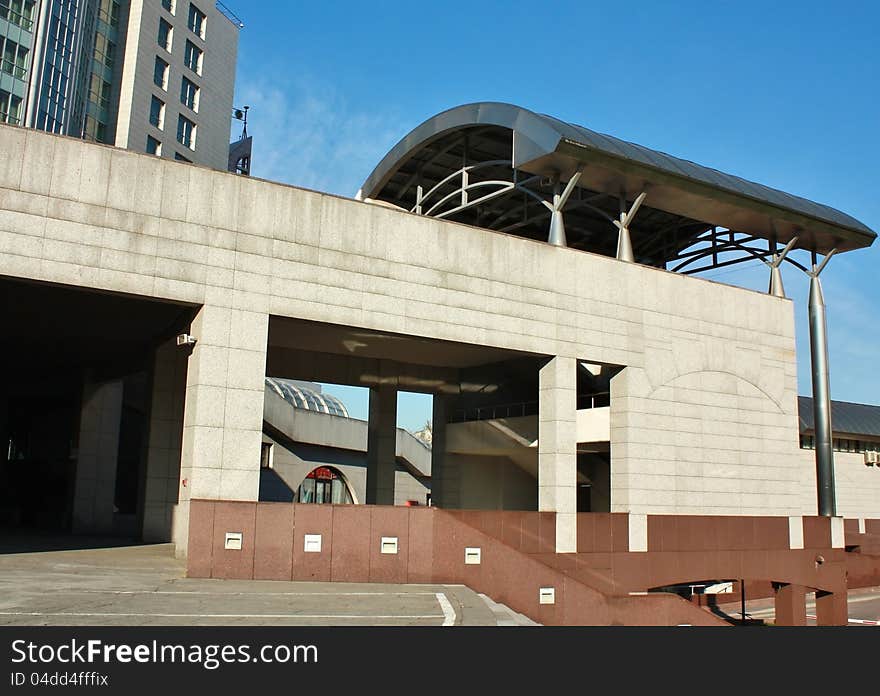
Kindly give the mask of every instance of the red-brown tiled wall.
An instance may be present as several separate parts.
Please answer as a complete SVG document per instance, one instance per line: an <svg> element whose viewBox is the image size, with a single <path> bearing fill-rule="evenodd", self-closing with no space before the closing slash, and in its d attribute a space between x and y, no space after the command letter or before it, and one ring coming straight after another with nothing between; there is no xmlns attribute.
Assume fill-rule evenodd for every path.
<svg viewBox="0 0 880 696"><path fill-rule="evenodd" d="M369 517L360 506L341 506L332 508L333 543L331 563L331 576L334 581L365 582L369 579L370 560L367 551L371 534Z"/></svg>
<svg viewBox="0 0 880 696"><path fill-rule="evenodd" d="M451 510L445 512L460 521L524 553L555 553L555 514L544 512L512 511L489 511Z"/></svg>
<svg viewBox="0 0 880 696"><path fill-rule="evenodd" d="M212 570L211 577L222 578L253 579L256 530L256 512L257 506L250 502L225 502L215 504L212 546ZM227 532L242 533L242 550L225 550L225 536Z"/></svg>
<svg viewBox="0 0 880 696"><path fill-rule="evenodd" d="M331 568L331 559L333 543L333 518L334 506L324 505L306 505L294 505L293 564L292 580L311 581L330 581L332 577ZM320 534L322 538L321 553L305 552L304 545L306 534Z"/></svg>
<svg viewBox="0 0 880 696"><path fill-rule="evenodd" d="M788 517L691 516L675 515L648 515L648 551L686 551L741 550L787 549L789 541Z"/></svg>
<svg viewBox="0 0 880 696"><path fill-rule="evenodd" d="M275 580L290 580L292 576L292 562L294 519L294 506L283 503L264 503L256 506L255 552L254 557L253 577L260 579Z"/></svg>
<svg viewBox="0 0 880 696"><path fill-rule="evenodd" d="M212 578L213 551L212 546L215 503L212 501L194 500L190 502L187 559L187 576L197 578Z"/></svg>
<svg viewBox="0 0 880 696"><path fill-rule="evenodd" d="M617 513L585 513L577 515L577 533L578 553L608 553L614 551L628 551L628 515Z"/></svg>
<svg viewBox="0 0 880 696"><path fill-rule="evenodd" d="M409 507L370 506L370 535L367 547L369 554L369 582L392 583L408 583ZM398 552L394 554L382 554L381 549L381 537L398 537Z"/></svg>
<svg viewBox="0 0 880 696"><path fill-rule="evenodd" d="M831 520L827 517L805 517L803 519L804 547L808 549L815 548L825 548L830 546L831 542Z"/></svg>
<svg viewBox="0 0 880 696"><path fill-rule="evenodd" d="M432 508L412 507L409 510L409 537L407 566L408 570L408 582L415 583L429 583L433 581L434 546L434 516Z"/></svg>
<svg viewBox="0 0 880 696"><path fill-rule="evenodd" d="M843 550L828 550L829 520L805 517L805 551L788 551L788 518L702 518L683 516L649 516L649 553L626 553L627 516L603 513L578 517L580 554L554 554L555 516L547 513L454 513L433 508L309 505L223 501L195 501L191 502L188 573L192 577L208 577L404 583L463 583L547 625L562 624L601 625L619 623L633 625L714 622L715 618L676 597L642 599L612 596L638 588L713 577L784 580L838 592L845 562ZM243 533L242 551L224 550L225 533L231 531ZM321 553L304 553L305 534L322 534ZM556 605L539 605L538 587L556 587ZM470 546L481 548L482 564L464 564L464 548ZM381 537L398 537L398 554L381 554ZM863 583L872 576L871 565L852 573ZM825 564L816 563L817 549L822 549Z"/></svg>

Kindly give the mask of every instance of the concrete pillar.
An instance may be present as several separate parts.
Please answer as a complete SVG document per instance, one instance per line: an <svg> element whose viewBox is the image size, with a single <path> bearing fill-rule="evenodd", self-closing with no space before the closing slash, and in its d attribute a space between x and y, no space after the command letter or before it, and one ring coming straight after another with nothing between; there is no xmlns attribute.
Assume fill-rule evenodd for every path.
<svg viewBox="0 0 880 696"><path fill-rule="evenodd" d="M776 588L775 601L775 624L781 626L806 626L806 588L800 585L784 584Z"/></svg>
<svg viewBox="0 0 880 696"><path fill-rule="evenodd" d="M381 385L370 388L369 409L366 496L366 504L394 505L394 491L396 464L396 439L397 391L394 386Z"/></svg>
<svg viewBox="0 0 880 696"><path fill-rule="evenodd" d="M836 592L816 591L816 609L817 625L822 626L844 626L848 625L848 616L847 593L845 589Z"/></svg>
<svg viewBox="0 0 880 696"><path fill-rule="evenodd" d="M96 384L87 379L83 388L74 494L72 527L73 533L112 533L114 525L114 507L117 465L124 384L121 379Z"/></svg>
<svg viewBox="0 0 880 696"><path fill-rule="evenodd" d="M556 513L556 551L562 553L577 552L576 520L577 498L576 478L577 466L576 427L576 362L574 358L556 357L549 360L540 370L539 379L538 484L538 510Z"/></svg>
<svg viewBox="0 0 880 696"><path fill-rule="evenodd" d="M432 506L455 509L460 507L460 471L457 459L448 455L447 450L447 434L449 397L443 394L435 394L433 398L432 419L431 487Z"/></svg>
<svg viewBox="0 0 880 696"><path fill-rule="evenodd" d="M177 346L173 338L158 348L155 354L151 394L147 458L144 492L142 536L144 541L154 543L171 541L173 512L178 499L187 367L189 352L186 348Z"/></svg>
<svg viewBox="0 0 880 696"><path fill-rule="evenodd" d="M188 360L178 504L174 512L174 540L178 556L184 555L187 543L188 509L190 499L258 500L268 324L268 314L205 304L192 323L190 333L197 341Z"/></svg>

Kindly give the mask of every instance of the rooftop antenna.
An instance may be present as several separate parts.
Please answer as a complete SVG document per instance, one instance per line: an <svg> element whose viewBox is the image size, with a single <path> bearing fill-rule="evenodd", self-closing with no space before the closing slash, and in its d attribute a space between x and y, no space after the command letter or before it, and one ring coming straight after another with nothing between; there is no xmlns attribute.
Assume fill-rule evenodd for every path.
<svg viewBox="0 0 880 696"><path fill-rule="evenodd" d="M243 121L243 128L240 140L243 140L248 137L247 132L247 118L248 114L249 106L245 105L242 109L235 108L233 115L236 120Z"/></svg>

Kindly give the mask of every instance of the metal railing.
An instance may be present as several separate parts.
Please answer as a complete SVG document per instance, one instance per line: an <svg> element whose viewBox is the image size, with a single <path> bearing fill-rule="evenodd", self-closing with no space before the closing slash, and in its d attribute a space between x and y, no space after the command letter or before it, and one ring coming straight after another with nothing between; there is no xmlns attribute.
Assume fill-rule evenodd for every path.
<svg viewBox="0 0 880 696"><path fill-rule="evenodd" d="M578 395L577 400L577 409L580 410L604 407L610 406L610 392L598 392L590 394L586 394Z"/></svg>
<svg viewBox="0 0 880 696"><path fill-rule="evenodd" d="M538 401L525 401L476 407L465 409L458 409L453 412L450 421L451 423L510 418L534 415L538 415ZM610 391L578 395L576 408L580 410L605 407L610 406Z"/></svg>
<svg viewBox="0 0 880 696"><path fill-rule="evenodd" d="M533 415L538 415L538 401L532 401L513 403L478 407L467 409L460 409L453 412L450 422L461 422L509 418Z"/></svg>
<svg viewBox="0 0 880 696"><path fill-rule="evenodd" d="M217 1L215 5L218 11L226 17L232 23L239 28L243 28L245 23L229 8L221 2Z"/></svg>

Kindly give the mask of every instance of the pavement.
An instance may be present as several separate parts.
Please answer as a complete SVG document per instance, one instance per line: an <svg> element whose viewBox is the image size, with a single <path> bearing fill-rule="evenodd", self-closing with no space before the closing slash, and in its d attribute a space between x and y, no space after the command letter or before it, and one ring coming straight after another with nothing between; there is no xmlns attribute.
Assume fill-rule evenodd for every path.
<svg viewBox="0 0 880 696"><path fill-rule="evenodd" d="M207 625L366 626L503 626L536 625L531 620L462 585L386 584L186 579L184 562L174 557L172 544L109 547L98 540L81 540L81 545L95 548L63 549L50 543L36 544L34 552L8 546L0 550L0 625L203 626Z"/></svg>
<svg viewBox="0 0 880 696"><path fill-rule="evenodd" d="M850 589L847 598L848 604L849 626L880 626L880 587ZM747 619L761 620L767 623L773 623L775 619L775 604L773 598L764 598L753 600L747 599L745 611ZM807 593L806 607L807 611L807 625L816 625L816 618L814 593ZM720 605L720 610L737 620L741 617L741 605L737 602L731 602Z"/></svg>

